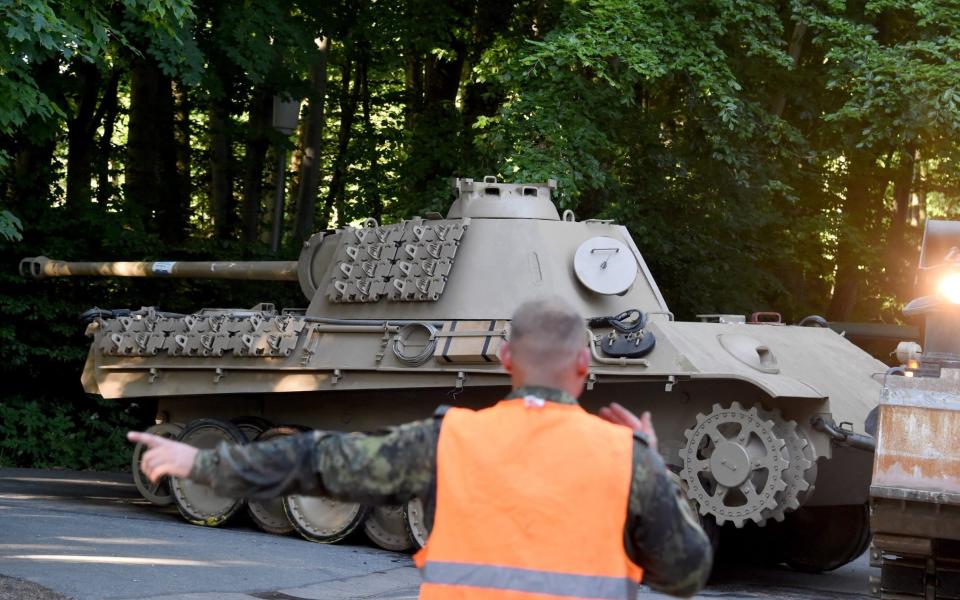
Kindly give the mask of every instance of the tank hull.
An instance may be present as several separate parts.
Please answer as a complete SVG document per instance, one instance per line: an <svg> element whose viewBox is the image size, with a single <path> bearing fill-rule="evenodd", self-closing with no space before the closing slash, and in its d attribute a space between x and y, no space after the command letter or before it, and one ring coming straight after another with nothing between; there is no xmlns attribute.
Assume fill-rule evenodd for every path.
<svg viewBox="0 0 960 600"><path fill-rule="evenodd" d="M95 322L88 332L94 338L83 377L87 391L110 399L179 396L218 396L245 393L281 396L291 393L441 388L453 395L464 389L509 386L507 375L494 357L468 358L456 363L445 362L441 347L419 365L406 365L391 347L403 322L339 321L328 323L309 322L307 317L262 316L236 318L230 332L221 322L231 311L210 311L190 320L146 316L127 320L108 319ZM684 398L687 386L707 386L716 400L763 401L788 415L826 413L860 428L879 395L880 385L876 379L886 367L828 329L677 322L652 317L647 329L657 337L657 349L644 359L610 360L592 363L587 390L601 392L609 385L628 383L673 393L673 397ZM723 346L723 339L733 336L765 348L778 359L776 372L762 372L740 361ZM483 340L500 339L506 334L506 322L490 319L476 322L493 324L476 337ZM153 351L150 335L165 337L164 349ZM271 335L285 337L272 342L283 350L273 351L267 340ZM830 456L829 444L817 448L817 456ZM737 393L716 391L740 383ZM431 320L435 330L451 321ZM626 394L645 401L645 391ZM665 410L665 415L677 410L676 403ZM249 334L246 346L239 337ZM218 320L220 332L211 331Z"/></svg>

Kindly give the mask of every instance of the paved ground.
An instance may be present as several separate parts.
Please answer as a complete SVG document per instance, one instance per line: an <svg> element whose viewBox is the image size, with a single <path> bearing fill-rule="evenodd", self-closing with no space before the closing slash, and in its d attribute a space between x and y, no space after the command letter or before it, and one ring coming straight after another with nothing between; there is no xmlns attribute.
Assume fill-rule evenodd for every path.
<svg viewBox="0 0 960 600"><path fill-rule="evenodd" d="M419 579L408 556L373 548L358 536L352 543L329 546L309 543L294 537L263 534L243 524L219 530L188 525L172 510L160 510L142 501L127 476L110 474L0 469L0 599L54 600L66 596L77 599L228 600L341 600L371 598L415 599ZM827 575L805 575L785 569L720 568L702 598L867 598L867 579L874 572L863 557L854 563ZM656 598L660 595L643 590L641 598Z"/></svg>

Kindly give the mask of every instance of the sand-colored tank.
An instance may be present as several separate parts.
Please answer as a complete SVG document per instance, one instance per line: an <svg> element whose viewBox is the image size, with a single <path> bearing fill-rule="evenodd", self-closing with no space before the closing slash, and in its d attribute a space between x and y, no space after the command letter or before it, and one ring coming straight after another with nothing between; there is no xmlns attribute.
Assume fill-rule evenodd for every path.
<svg viewBox="0 0 960 600"><path fill-rule="evenodd" d="M248 438L273 423L341 430L368 430L427 416L441 403L479 407L497 401L509 388L509 381L497 358L498 345L509 333L509 317L520 302L549 292L565 297L589 319L592 362L583 403L591 412L610 400L653 413L664 460L676 473L707 523L752 527L774 521L796 522L806 531L831 531L864 544L796 543L784 560L810 570L839 566L862 552L868 532L866 511L872 458L871 439L863 434L864 419L877 402L883 365L828 328L787 326L768 318L755 325L733 315L714 315L700 322L676 322L627 228L605 220L578 221L569 210L561 216L550 199L554 184L508 184L486 179L456 179L454 203L445 218L413 219L386 225L369 220L363 225L315 235L305 243L297 263L64 263L41 258L24 260L21 271L38 277L71 275L202 276L298 280L308 302L307 309L278 311L264 303L250 309L200 309L192 315L171 315L145 309L114 317L105 312L88 326L92 344L82 380L86 390L111 399L156 398L167 434L204 446L222 439L244 440L244 433L225 424L237 417ZM287 513L315 515L311 539L336 540L366 517L360 507L319 506L287 505ZM239 506L174 481L173 498L190 520L217 524ZM384 541L398 517L380 510L371 522ZM404 512L419 540L424 536L415 504ZM146 495L168 502L162 491L142 485Z"/></svg>

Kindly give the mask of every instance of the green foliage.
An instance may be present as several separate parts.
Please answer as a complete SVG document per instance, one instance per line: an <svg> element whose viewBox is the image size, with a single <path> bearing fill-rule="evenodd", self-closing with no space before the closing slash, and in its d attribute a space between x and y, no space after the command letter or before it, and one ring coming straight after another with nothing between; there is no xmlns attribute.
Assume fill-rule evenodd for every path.
<svg viewBox="0 0 960 600"><path fill-rule="evenodd" d="M784 142L798 142L795 130L768 114L768 97L758 87L768 71L786 68L790 61L782 45L783 26L777 13L761 3L727 2L639 2L623 0L573 3L566 7L559 26L540 41L519 46L520 57L500 70L499 79L512 91L496 116L478 120L480 148L496 162L499 173L512 180L538 180L558 176L563 206L577 209L584 216L604 215L628 224L676 312L684 316L706 311L747 311L786 295L775 272L779 264L764 264L764 257L782 254L780 199L794 190L775 178L779 161L795 160L796 147L784 146ZM811 225L802 219L791 225L805 230Z"/></svg>
<svg viewBox="0 0 960 600"><path fill-rule="evenodd" d="M31 117L46 119L65 116L63 108L37 81L37 70L53 61L54 67L59 60L70 61L75 58L90 62L102 61L113 39L129 47L126 37L112 24L110 13L120 7L149 27L169 29L171 20L176 23L190 16L189 0L117 0L93 3L82 0L1 0L0 5L0 26L6 34L0 40L0 133L10 133L24 126Z"/></svg>
<svg viewBox="0 0 960 600"><path fill-rule="evenodd" d="M4 238L8 241L18 241L22 239L22 223L14 214L7 210L0 210L0 237Z"/></svg>
<svg viewBox="0 0 960 600"><path fill-rule="evenodd" d="M857 147L899 148L906 144L937 144L954 140L960 130L960 90L956 86L960 73L956 57L960 42L956 35L960 22L960 2L914 3L891 0L867 3L865 13L878 19L884 30L880 31L875 24L851 22L847 15L838 11L822 11L806 6L801 14L817 28L816 43L824 48L824 58L828 66L826 89L842 91L845 100L836 110L824 116L824 121L844 126L858 137Z"/></svg>
<svg viewBox="0 0 960 600"><path fill-rule="evenodd" d="M17 395L0 400L0 467L63 468L109 470L116 471L129 470L132 448L125 438L126 432L135 427L141 427L143 423L134 416L135 405L118 406L101 399L92 398L72 404L62 404L41 398L31 398Z"/></svg>
<svg viewBox="0 0 960 600"><path fill-rule="evenodd" d="M558 180L557 203L584 218L612 218L628 226L674 313L685 319L703 312L782 311L789 321L817 312L835 319L895 320L909 296L924 219L960 217L960 1L904 0L825 1L697 0L485 0L430 1L178 0L0 0L0 184L0 256L11 266L25 255L107 259L276 258L267 250L278 149L289 150L281 257L295 257L294 222L321 230L374 216L383 223L449 207L450 176L499 175L504 181ZM0 271L0 373L11 385L1 397L8 418L67 435L95 411L103 423L125 419L122 404L89 404L75 380L88 347L76 315L93 305L136 308L146 304L186 313L205 306L302 305L296 286L157 280L62 280L37 283ZM320 96L302 115L325 115L320 127L285 136L270 130L269 99ZM317 163L320 180L312 223L300 195L302 166ZM95 461L63 447L76 465L108 464L107 453ZM17 464L49 460L26 448ZM21 447L0 436L0 447Z"/></svg>
<svg viewBox="0 0 960 600"><path fill-rule="evenodd" d="M703 311L748 312L757 308L778 308L793 318L826 310L834 285L847 285L834 270L840 261L856 262L858 305L831 307L841 317L896 318L896 303L889 295L909 293L909 266L919 238L916 226L896 227L890 239L893 171L908 152L954 156L958 134L957 3L869 2L859 15L853 5L794 2L778 8L763 2L715 0L682 2L607 0L566 3L557 27L541 39L512 45L509 52L495 45L488 51L491 75L508 90L497 113L476 121L478 150L507 179L526 180L558 176L563 204L584 216L609 215L629 225L674 310L685 317ZM863 193L851 187L850 158L856 154L873 177ZM940 162L927 173L944 173L943 186L955 181L954 162ZM795 49L789 44L798 30L801 36ZM921 187L919 175L905 185ZM848 199L865 195L859 206Z"/></svg>

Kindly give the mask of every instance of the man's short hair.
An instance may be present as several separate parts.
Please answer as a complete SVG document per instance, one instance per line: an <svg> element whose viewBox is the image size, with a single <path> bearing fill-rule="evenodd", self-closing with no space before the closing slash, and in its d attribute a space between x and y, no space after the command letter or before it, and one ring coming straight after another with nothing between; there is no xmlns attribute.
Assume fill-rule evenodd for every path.
<svg viewBox="0 0 960 600"><path fill-rule="evenodd" d="M523 302L514 313L510 325L510 344L515 357L529 368L547 372L559 372L571 367L579 352L585 345L587 332L584 319L570 303L557 295L550 295Z"/></svg>

